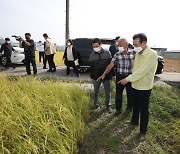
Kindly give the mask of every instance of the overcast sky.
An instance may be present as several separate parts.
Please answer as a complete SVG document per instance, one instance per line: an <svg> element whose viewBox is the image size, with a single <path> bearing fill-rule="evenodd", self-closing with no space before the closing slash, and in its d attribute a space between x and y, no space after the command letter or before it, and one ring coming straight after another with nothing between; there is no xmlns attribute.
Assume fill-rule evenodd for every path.
<svg viewBox="0 0 180 154"><path fill-rule="evenodd" d="M168 47L168 49L180 49L180 24L179 20L180 10L179 8L180 4L179 0L70 0L70 38L86 37L95 38L93 37L108 38L114 38L119 35L119 36L127 38L130 43L132 43L132 35L139 32L144 32L148 38L148 43L150 46L154 46ZM0 37L10 37L14 34L24 36L24 33L29 32L32 34L32 38L36 41L43 40L42 34L47 33L54 41L56 43L60 45L64 44L65 40L65 4L66 0L45 0L41 1L35 0L0 0Z"/></svg>

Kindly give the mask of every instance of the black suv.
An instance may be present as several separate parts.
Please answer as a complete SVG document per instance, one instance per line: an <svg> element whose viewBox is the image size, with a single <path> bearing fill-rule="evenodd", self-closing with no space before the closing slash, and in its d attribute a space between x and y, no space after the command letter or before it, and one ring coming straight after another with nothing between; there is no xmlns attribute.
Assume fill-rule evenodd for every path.
<svg viewBox="0 0 180 154"><path fill-rule="evenodd" d="M79 61L80 67L80 71L82 72L86 72L90 67L89 56L93 49L92 48L91 43L92 39L90 38L77 38L73 40L73 44L76 48L78 52ZM102 43L102 47L105 49L109 50L110 45L114 44L116 42L113 39L101 38L100 39ZM156 74L161 74L163 71L164 65L164 61L163 57L159 56L158 57L158 65L157 69ZM133 47L130 43L129 46L130 48L134 48Z"/></svg>

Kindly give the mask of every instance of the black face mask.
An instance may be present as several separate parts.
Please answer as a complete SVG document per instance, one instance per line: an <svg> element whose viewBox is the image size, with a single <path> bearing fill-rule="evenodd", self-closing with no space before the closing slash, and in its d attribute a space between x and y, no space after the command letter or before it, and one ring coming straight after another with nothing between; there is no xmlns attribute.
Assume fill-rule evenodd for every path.
<svg viewBox="0 0 180 154"><path fill-rule="evenodd" d="M24 37L27 39L25 40L30 40L30 38L28 37Z"/></svg>

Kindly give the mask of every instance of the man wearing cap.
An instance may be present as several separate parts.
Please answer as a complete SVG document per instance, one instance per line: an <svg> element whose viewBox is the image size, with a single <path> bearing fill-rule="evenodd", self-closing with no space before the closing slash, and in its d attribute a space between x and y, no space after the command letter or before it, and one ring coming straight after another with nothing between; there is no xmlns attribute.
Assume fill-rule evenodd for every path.
<svg viewBox="0 0 180 154"><path fill-rule="evenodd" d="M6 59L5 69L8 69L8 67L13 67L15 70L15 66L12 64L11 59L12 51L16 52L15 51L15 50L12 46L9 38L5 38L5 43L3 44L2 45L0 49L0 53L2 53L4 50L4 56Z"/></svg>
<svg viewBox="0 0 180 154"><path fill-rule="evenodd" d="M33 39L31 39L31 34L29 33L25 33L25 36L26 40L22 39L20 39L20 47L24 48L25 55L26 69L27 75L31 75L31 71L30 64L32 64L34 76L35 75L37 74L37 68L35 60L35 44Z"/></svg>

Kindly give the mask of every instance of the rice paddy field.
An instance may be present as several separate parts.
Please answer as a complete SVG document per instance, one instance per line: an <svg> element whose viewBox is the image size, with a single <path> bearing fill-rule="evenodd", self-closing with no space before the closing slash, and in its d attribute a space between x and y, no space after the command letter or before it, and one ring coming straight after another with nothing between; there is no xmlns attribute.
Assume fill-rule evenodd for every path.
<svg viewBox="0 0 180 154"><path fill-rule="evenodd" d="M56 65L64 65L64 61L62 61L63 56L64 52L63 51L59 51L55 54L54 59L54 61ZM35 52L36 56L35 54L37 64L41 63L39 61L39 52L37 51Z"/></svg>
<svg viewBox="0 0 180 154"><path fill-rule="evenodd" d="M21 77L15 78L10 77L0 76L0 123L0 153L4 153L8 154L13 153L27 154L48 153L56 153L67 154L76 153L78 150L78 145L82 142L84 134L85 122L89 116L89 109L90 101L87 93L82 89L74 83L68 84L55 80L43 80L35 78L30 77L22 78Z"/></svg>

